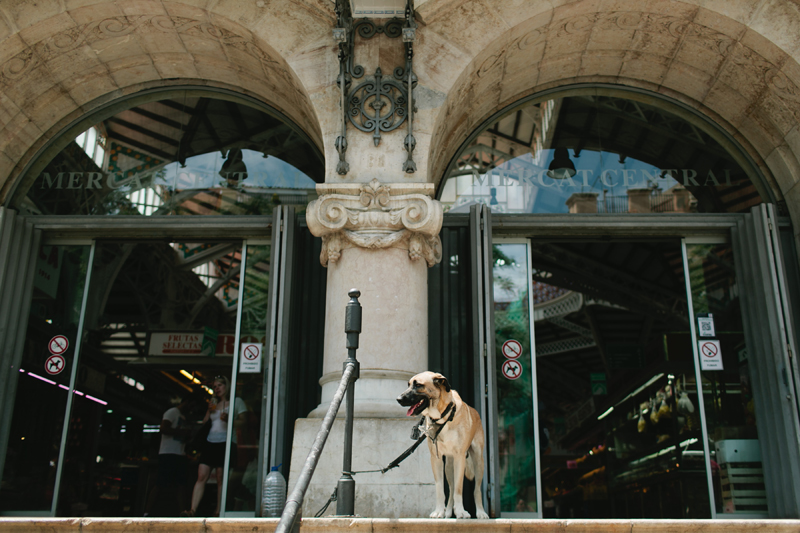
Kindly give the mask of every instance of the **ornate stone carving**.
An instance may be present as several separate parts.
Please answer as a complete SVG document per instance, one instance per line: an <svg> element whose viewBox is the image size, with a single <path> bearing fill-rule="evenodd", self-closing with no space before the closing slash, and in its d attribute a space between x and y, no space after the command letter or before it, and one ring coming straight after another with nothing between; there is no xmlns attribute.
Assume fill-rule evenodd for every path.
<svg viewBox="0 0 800 533"><path fill-rule="evenodd" d="M430 198L433 189L424 185L385 185L374 179L369 183L358 185L318 185L319 198L309 204L306 215L309 230L324 240L320 260L323 266L337 262L343 249L355 246L370 249L380 249L392 247L407 249L411 260L424 259L429 267L441 261L441 242L438 235L442 225L443 211L440 203Z"/></svg>
<svg viewBox="0 0 800 533"><path fill-rule="evenodd" d="M215 24L208 20L199 20L182 17L171 17L164 15L137 15L112 17L75 26L51 35L18 53L0 66L0 90L12 85L38 67L83 45L93 46L105 40L121 37L131 34L144 35L160 33L168 33L217 42L225 47L231 47L257 60L266 79L277 76L290 87L297 84L285 64L280 63L259 47L251 36L245 35L245 30L240 34ZM290 90L289 97L294 99L294 94ZM300 105L295 98L294 105Z"/></svg>

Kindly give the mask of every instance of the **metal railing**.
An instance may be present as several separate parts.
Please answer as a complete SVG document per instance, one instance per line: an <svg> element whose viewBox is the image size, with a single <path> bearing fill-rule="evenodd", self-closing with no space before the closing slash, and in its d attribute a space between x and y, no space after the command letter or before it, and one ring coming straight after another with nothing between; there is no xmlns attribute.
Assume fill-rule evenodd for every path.
<svg viewBox="0 0 800 533"><path fill-rule="evenodd" d="M344 444L343 473L337 485L337 515L343 516L354 515L355 482L351 474L354 400L354 383L358 379L360 366L355 356L358 345L358 337L361 331L361 308L358 298L361 292L356 289L351 289L348 294L351 299L346 305L345 330L347 337L348 356L343 365L343 375L293 490L288 497L275 533L299 532L302 505L304 497L343 399L346 393L346 410Z"/></svg>
<svg viewBox="0 0 800 533"><path fill-rule="evenodd" d="M598 201L598 213L628 213L628 196L606 196L606 197Z"/></svg>
<svg viewBox="0 0 800 533"><path fill-rule="evenodd" d="M650 197L650 204L651 212L675 212L674 194L656 194L651 196Z"/></svg>

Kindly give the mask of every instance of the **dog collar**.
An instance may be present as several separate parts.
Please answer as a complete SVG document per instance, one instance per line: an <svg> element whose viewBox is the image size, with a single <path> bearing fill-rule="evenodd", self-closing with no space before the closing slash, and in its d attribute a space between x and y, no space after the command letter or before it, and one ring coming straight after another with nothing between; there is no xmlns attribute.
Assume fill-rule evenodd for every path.
<svg viewBox="0 0 800 533"><path fill-rule="evenodd" d="M453 420L456 411L455 407L454 402L450 402L442 414L442 416L438 419L432 420L437 424L441 421L445 419L450 412L449 417L440 425L443 426L448 422Z"/></svg>

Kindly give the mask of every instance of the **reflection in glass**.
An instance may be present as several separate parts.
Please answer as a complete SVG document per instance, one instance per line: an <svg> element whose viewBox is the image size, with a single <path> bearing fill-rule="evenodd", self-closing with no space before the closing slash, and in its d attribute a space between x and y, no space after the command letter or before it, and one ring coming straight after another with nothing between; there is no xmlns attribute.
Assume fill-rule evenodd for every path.
<svg viewBox="0 0 800 533"><path fill-rule="evenodd" d="M235 424L227 493L226 511L255 511L259 504L257 500L259 477L259 441L261 433L261 416L264 376L267 366L264 360L264 349L267 344L268 294L270 275L270 245L247 245L246 269L243 277L242 310L240 333L240 361L237 376L237 401L242 401L249 407L239 422Z"/></svg>
<svg viewBox="0 0 800 533"><path fill-rule="evenodd" d="M710 518L700 421L694 381L693 358L680 244L675 242L636 243L632 242L532 242L534 318L537 388L542 458L541 476L544 518Z"/></svg>
<svg viewBox="0 0 800 533"><path fill-rule="evenodd" d="M768 510L761 460L761 454L748 359L732 247L728 245L687 244L687 256L702 373L702 381L708 431L712 477L714 485L717 513L728 515L767 514ZM709 362L714 346L719 346L719 364Z"/></svg>
<svg viewBox="0 0 800 533"><path fill-rule="evenodd" d="M41 245L38 255L32 300L24 351L17 380L15 401L0 491L0 511L51 511L52 500L66 404L73 364L90 249L90 246L57 246ZM91 390L82 386L75 390L76 398L101 406L102 400L91 395ZM48 350L52 342L56 352L62 352L56 345L65 347L60 359Z"/></svg>
<svg viewBox="0 0 800 533"><path fill-rule="evenodd" d="M315 181L322 180L323 164L315 149L289 125L263 111L237 103L178 92L170 98L140 104L105 118L75 138L56 141L64 146L52 159L39 161L33 167L41 169L35 176L27 176L27 195L16 202L17 208L33 214L106 215L267 215L278 204L296 205L302 208L315 196Z"/></svg>
<svg viewBox="0 0 800 533"><path fill-rule="evenodd" d="M484 203L497 213L645 213L744 212L761 200L748 174L697 120L691 123L660 106L615 96L585 95L539 100L522 104L479 133L457 156L441 190L440 199L447 210L468 211L469 203Z"/></svg>
<svg viewBox="0 0 800 533"><path fill-rule="evenodd" d="M529 298L527 278L527 244L498 244L493 247L493 290L495 326L497 402L498 406L499 456L501 513L537 513L536 477L536 447L533 411L533 392Z"/></svg>
<svg viewBox="0 0 800 533"><path fill-rule="evenodd" d="M106 242L96 245L84 325L85 335L78 372L77 388L87 395L76 399L71 413L57 512L59 516L157 516L178 516L187 502L196 479L205 436L196 438L217 376L231 377L241 261L241 245L235 242L201 243L128 243ZM162 446L161 428L171 409L189 401L178 424L178 449L169 451ZM209 481L197 515L212 516L217 503L217 484ZM166 454L177 455L189 464L179 468ZM102 404L87 399L89 394L102 400ZM150 498L157 487L158 498Z"/></svg>

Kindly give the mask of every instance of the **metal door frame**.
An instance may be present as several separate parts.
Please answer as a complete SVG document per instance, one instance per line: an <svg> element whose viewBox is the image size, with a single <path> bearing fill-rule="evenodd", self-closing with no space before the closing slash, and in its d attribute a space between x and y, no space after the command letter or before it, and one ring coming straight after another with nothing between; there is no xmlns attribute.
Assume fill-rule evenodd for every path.
<svg viewBox="0 0 800 533"><path fill-rule="evenodd" d="M272 226L269 298L268 341L265 347L265 360L267 367L264 372L261 427L259 465L258 463L259 480L265 479L268 469L276 460L282 449L283 436L286 429L281 422L285 409L279 400L286 394L282 386L286 373L286 359L288 352L287 340L289 325L289 288L286 284L291 282L293 258L294 224L294 208L283 206L274 211ZM263 497L263 485L259 482L257 486L257 508L254 516L261 516L261 504Z"/></svg>
<svg viewBox="0 0 800 533"><path fill-rule="evenodd" d="M491 218L491 235L488 242L490 250L492 237L499 241L509 237L531 238L532 234L549 239L565 239L620 238L635 240L650 238L673 238L681 241L682 259L685 272L687 266L685 251L686 243L710 243L731 241L739 225L745 220L746 214L694 214L672 215L630 214L615 216L600 214L556 214L522 215L493 214ZM788 320L792 319L785 271L786 267L780 256L777 228L768 236L770 249L778 249L778 255L769 259L776 272L775 280L762 280L763 283L774 282L779 284L779 302ZM700 410L708 479L710 475L709 454L705 413L701 402ZM762 205L753 209L768 209L775 224L780 227L792 227L788 217L777 218L773 206ZM708 483L712 518L717 518L713 494L713 486L709 478ZM479 298L485 300L484 307L493 307L491 293L487 291ZM796 354L793 337L788 335L788 353ZM795 458L800 460L800 450L794 450ZM790 357L791 364L797 365L796 357ZM487 463L487 469L496 468L492 463ZM771 510L776 503L768 500ZM537 493L541 498L541 489L537 485ZM495 415L493 432L497 431ZM694 322L690 327L694 338ZM695 369L699 374L699 367L696 360ZM722 514L719 518L734 518ZM486 383L485 375L481 375L482 382ZM691 299L687 276L687 290ZM693 311L689 299L689 313ZM692 348L696 353L696 341ZM500 487L493 487L496 492ZM532 340L535 334L532 329Z"/></svg>
<svg viewBox="0 0 800 533"><path fill-rule="evenodd" d="M486 445L484 451L485 474L482 481L482 494L488 499L487 514L494 518L500 517L500 505L499 466L498 461L493 459L497 454L499 439L497 420L498 415L496 398L493 391L497 390L495 377L494 308L491 292L493 276L491 210L479 204L470 207L469 223L471 247L472 300L473 320L473 366L478 369L478 383L476 383L476 407L480 413L484 431Z"/></svg>
<svg viewBox="0 0 800 533"><path fill-rule="evenodd" d="M756 414L759 424L759 440L762 445L762 465L764 470L769 516L775 518L796 517L800 511L800 420L797 401L798 383L794 326L786 280L785 266L779 236L778 220L773 205L761 204L752 208L751 212L742 218L732 233L734 257L737 270L743 274L738 281L741 287L742 309L756 309L742 315L751 366Z"/></svg>
<svg viewBox="0 0 800 533"><path fill-rule="evenodd" d="M514 237L499 237L491 244L521 244L526 246L526 277L528 292L528 303L529 317L528 324L531 350L530 359L532 386L532 401L534 456L534 460L536 475L536 512L500 512L499 517L508 518L542 519L543 513L543 504L541 474L541 457L539 423L538 406L537 370L536 357L536 347L534 321L534 304L532 286L532 252L530 238ZM494 428L496 441L499 442L499 426L496 421ZM494 323L492 319L492 326L494 329ZM495 420L499 419L496 415Z"/></svg>
<svg viewBox="0 0 800 533"><path fill-rule="evenodd" d="M77 378L87 301L90 288L97 239L109 240L166 241L172 242L221 240L242 243L242 276L246 265L246 244L259 244L268 239L267 231L271 231L273 218L266 216L155 217L125 216L106 217L89 216L28 216L23 219L31 225L38 245L90 245L90 250L81 307L68 393L53 489L50 511L4 511L3 516L56 516L60 492L69 422L72 413L73 395ZM223 476L222 497L226 495L228 481L232 425L229 425ZM232 385L231 396L235 395L235 381L238 368L238 347L232 359ZM242 297L238 302L235 341L237 348L240 334ZM7 213L1 212L0 219L3 235L8 233ZM24 331L16 338L16 345L21 345L25 336ZM274 211L280 213L293 208L282 206ZM225 516L224 500L220 515ZM37 246L32 249L31 255L38 250ZM242 513L228 513L229 517Z"/></svg>

